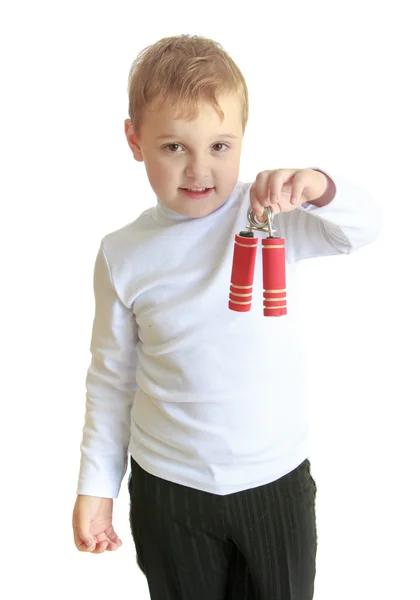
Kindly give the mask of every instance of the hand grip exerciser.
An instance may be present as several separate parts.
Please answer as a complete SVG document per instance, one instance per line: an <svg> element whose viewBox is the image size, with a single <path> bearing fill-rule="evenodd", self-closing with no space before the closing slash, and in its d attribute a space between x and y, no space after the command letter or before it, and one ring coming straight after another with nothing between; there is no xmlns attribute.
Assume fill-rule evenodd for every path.
<svg viewBox="0 0 420 600"><path fill-rule="evenodd" d="M250 206L247 214L249 223L247 227L248 231L243 231L235 235L235 242L232 269L229 302L229 309L239 312L247 312L251 310L253 285L258 239L254 236L253 229L268 232L268 237L262 239L262 249L264 316L281 316L287 314L286 285L285 239L273 236L275 231L272 226L273 214L271 207L265 209L266 222L260 223L256 221L254 214Z"/></svg>

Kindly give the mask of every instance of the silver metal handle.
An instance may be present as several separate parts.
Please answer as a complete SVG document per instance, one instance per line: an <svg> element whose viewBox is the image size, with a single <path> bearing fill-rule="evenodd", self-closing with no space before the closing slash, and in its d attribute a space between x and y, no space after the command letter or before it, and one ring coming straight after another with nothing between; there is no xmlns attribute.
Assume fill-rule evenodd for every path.
<svg viewBox="0 0 420 600"><path fill-rule="evenodd" d="M272 225L272 223L274 216L273 210L271 206L268 207L264 209L265 217L265 221L261 223L257 221L254 213L251 207L249 207L247 215L249 224L246 228L250 230L254 229L256 230L268 232L270 237L273 237L275 230Z"/></svg>

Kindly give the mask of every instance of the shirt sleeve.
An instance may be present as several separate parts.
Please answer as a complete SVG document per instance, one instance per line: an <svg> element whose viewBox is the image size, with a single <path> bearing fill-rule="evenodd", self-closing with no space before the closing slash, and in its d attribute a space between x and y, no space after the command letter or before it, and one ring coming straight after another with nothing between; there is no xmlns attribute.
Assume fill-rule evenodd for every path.
<svg viewBox="0 0 420 600"><path fill-rule="evenodd" d="M335 184L335 196L326 206L318 207L309 203L303 204L296 209L287 213L279 213L274 218L274 223L277 230L276 235L285 236L287 261L291 263L304 259L315 257L350 253L372 242L378 237L382 227L382 211L369 193L356 184L338 175L319 169L314 169L322 172Z"/></svg>
<svg viewBox="0 0 420 600"><path fill-rule="evenodd" d="M95 311L90 350L92 356L86 379L86 403L85 420L81 445L81 458L77 494L111 498L118 497L122 480L127 469L131 411L137 386L136 379L138 332L133 310L122 303L113 285L111 273L102 241L95 263L94 276Z"/></svg>

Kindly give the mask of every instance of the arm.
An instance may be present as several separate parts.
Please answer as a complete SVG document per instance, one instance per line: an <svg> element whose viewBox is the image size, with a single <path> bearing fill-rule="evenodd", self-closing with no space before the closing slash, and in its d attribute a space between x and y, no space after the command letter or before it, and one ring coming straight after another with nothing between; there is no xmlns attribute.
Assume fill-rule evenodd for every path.
<svg viewBox="0 0 420 600"><path fill-rule="evenodd" d="M321 198L303 204L294 210L287 213L279 213L275 218L276 225L286 238L288 262L296 262L303 259L315 257L350 253L374 241L379 235L382 224L382 214L380 209L368 193L356 184L337 175L330 175L322 170L327 177L329 184L325 193Z"/></svg>
<svg viewBox="0 0 420 600"><path fill-rule="evenodd" d="M92 357L86 380L86 404L85 421L81 446L81 458L77 494L89 495L105 498L114 498L118 496L122 480L127 468L128 458L127 453L130 435L131 410L137 385L136 380L137 355L136 346L138 339L137 326L132 310L124 305L119 298L114 287L110 270L102 243L96 259L94 274L95 314L90 348Z"/></svg>

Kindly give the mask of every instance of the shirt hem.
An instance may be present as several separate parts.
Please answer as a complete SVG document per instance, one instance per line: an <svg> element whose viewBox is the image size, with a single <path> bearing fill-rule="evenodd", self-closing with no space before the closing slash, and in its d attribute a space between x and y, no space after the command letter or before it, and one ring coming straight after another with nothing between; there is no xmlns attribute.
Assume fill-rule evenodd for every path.
<svg viewBox="0 0 420 600"><path fill-rule="evenodd" d="M301 455L299 459L293 462L293 466L284 470L274 470L264 478L249 480L245 483L241 482L225 485L212 485L208 482L198 481L193 482L186 478L180 478L174 477L172 473L163 469L158 469L152 464L145 460L144 456L140 457L135 456L130 449L130 454L140 467L150 474L163 480L200 491L222 496L239 492L259 487L273 482L289 474L308 458L308 450L306 449Z"/></svg>

